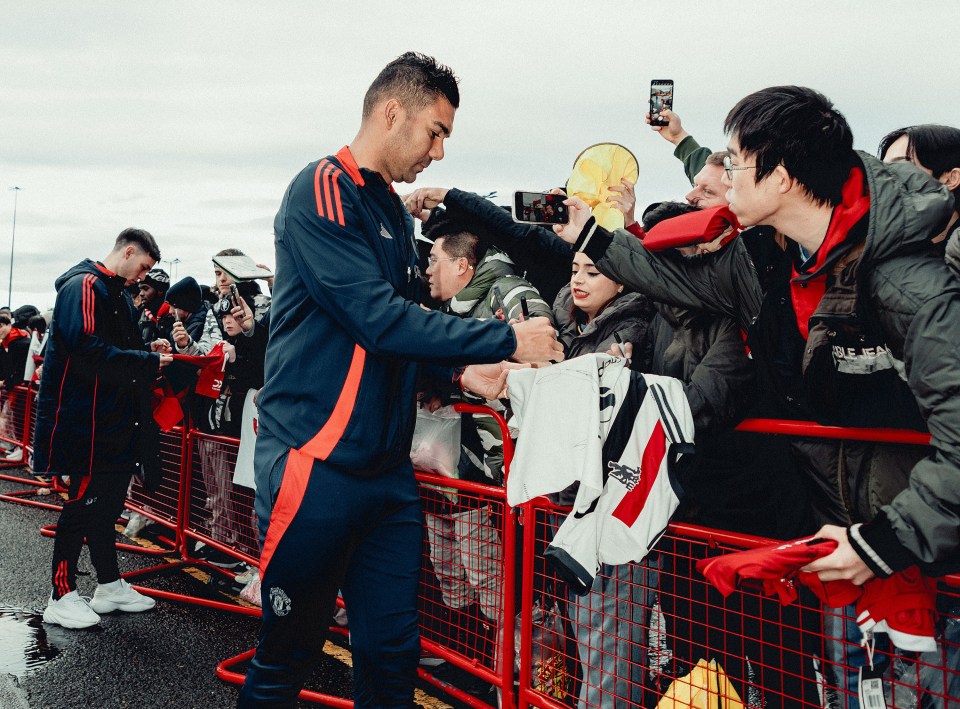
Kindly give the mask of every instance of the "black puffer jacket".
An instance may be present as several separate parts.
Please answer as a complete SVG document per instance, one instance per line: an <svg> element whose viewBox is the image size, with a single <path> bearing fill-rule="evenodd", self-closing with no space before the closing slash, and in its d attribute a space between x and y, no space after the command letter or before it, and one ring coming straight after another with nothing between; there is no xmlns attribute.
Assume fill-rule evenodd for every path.
<svg viewBox="0 0 960 709"><path fill-rule="evenodd" d="M159 452L158 429L153 420L150 407L150 390L158 371L159 355L145 351L132 302L124 290L124 279L110 272L103 265L87 259L56 280L57 297L49 333L38 397L34 443L34 470L40 473L63 474L140 473L148 483L159 478Z"/></svg>
<svg viewBox="0 0 960 709"><path fill-rule="evenodd" d="M869 199L869 210L828 253L822 269L761 291L744 245L738 239L708 262L678 265L645 250L632 234L595 229L584 251L607 276L665 302L729 315L749 330L754 356L786 404L826 422L844 425L925 425L932 435L933 451L919 459L913 450L895 456L896 464L873 464L871 453L883 447L857 448L855 461L837 444L820 444L804 462L818 486L820 510L842 525L865 518L870 521L851 530L851 538L865 562L881 575L918 563L932 574L958 568L960 548L960 356L960 281L928 240L943 229L955 205L947 189L907 163L885 165L865 154L857 153L851 173L862 169L866 179L862 195ZM782 317L794 297L826 272L826 290L808 321L810 335L805 341L795 318ZM885 488L892 497L872 518L856 501L870 499L867 490ZM901 477L905 458L915 463L906 477ZM848 465L860 464L851 474Z"/></svg>
<svg viewBox="0 0 960 709"><path fill-rule="evenodd" d="M634 348L632 368L648 372L652 354L651 324L657 312L647 297L634 293L623 293L606 307L588 324L582 325L574 308L570 284L561 289L554 302L553 313L566 359L585 354L607 351L616 342L615 333L623 343L632 343Z"/></svg>

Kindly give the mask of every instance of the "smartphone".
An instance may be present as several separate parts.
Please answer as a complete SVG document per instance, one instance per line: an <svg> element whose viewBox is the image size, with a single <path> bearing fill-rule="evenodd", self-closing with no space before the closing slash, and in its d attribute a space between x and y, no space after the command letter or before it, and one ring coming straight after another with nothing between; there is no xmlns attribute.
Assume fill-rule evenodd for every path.
<svg viewBox="0 0 960 709"><path fill-rule="evenodd" d="M674 81L669 79L651 80L650 90L649 109L651 120L650 126L665 126L670 123L666 120L661 118L660 112L665 109L673 110Z"/></svg>
<svg viewBox="0 0 960 709"><path fill-rule="evenodd" d="M513 211L514 220L521 223L544 224L548 225L559 224L567 224L569 220L569 212L567 206L562 203L567 198L563 195L535 192L516 191L514 194Z"/></svg>
<svg viewBox="0 0 960 709"><path fill-rule="evenodd" d="M240 307L240 298L237 287L234 283L230 285L231 298L235 307Z"/></svg>

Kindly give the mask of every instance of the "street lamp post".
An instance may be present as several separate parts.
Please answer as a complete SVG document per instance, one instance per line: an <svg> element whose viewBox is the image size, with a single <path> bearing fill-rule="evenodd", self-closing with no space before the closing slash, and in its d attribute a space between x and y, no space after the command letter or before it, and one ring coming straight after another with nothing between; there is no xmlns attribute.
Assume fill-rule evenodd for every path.
<svg viewBox="0 0 960 709"><path fill-rule="evenodd" d="M168 264L170 279L171 277L171 285L176 279L176 275L175 268L181 261L178 257L173 259L164 261L164 263Z"/></svg>
<svg viewBox="0 0 960 709"><path fill-rule="evenodd" d="M8 294L7 305L12 308L12 285L14 261L15 236L18 193L22 188L18 186L9 187L9 191L14 191L15 201L14 200L13 223L11 245L11 251L9 271L8 290Z"/></svg>

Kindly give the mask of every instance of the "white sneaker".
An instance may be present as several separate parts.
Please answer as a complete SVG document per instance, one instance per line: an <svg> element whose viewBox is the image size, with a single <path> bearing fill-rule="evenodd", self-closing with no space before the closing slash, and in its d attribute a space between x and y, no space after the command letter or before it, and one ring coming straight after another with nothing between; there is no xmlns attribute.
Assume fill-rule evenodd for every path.
<svg viewBox="0 0 960 709"><path fill-rule="evenodd" d="M125 612L141 612L154 608L156 600L138 592L123 579L111 583L98 585L89 606L97 613L103 614L118 610Z"/></svg>
<svg viewBox="0 0 960 709"><path fill-rule="evenodd" d="M43 614L44 622L60 625L65 628L80 629L97 625L100 621L100 617L90 606L87 599L80 596L75 589L57 600L50 598Z"/></svg>
<svg viewBox="0 0 960 709"><path fill-rule="evenodd" d="M12 449L3 456L5 460L17 460L22 458L22 449L19 447L15 447Z"/></svg>

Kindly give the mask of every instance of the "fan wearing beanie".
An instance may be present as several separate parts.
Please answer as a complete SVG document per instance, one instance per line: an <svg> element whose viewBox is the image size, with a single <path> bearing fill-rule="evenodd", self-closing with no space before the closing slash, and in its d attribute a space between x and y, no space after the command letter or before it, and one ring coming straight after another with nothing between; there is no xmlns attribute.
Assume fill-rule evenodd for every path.
<svg viewBox="0 0 960 709"><path fill-rule="evenodd" d="M166 295L166 302L170 309L170 315L164 320L163 337L172 343L176 340L174 330L178 322L182 325L187 341L196 341L202 336L207 313L209 306L204 299L201 287L193 276L187 276L171 286Z"/></svg>

